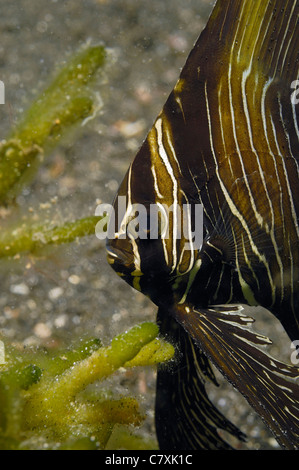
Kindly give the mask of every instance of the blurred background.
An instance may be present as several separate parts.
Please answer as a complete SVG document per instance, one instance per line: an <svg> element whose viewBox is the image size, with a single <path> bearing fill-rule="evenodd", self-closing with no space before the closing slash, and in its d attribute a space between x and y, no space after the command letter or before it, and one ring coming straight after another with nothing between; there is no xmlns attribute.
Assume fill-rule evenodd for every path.
<svg viewBox="0 0 299 470"><path fill-rule="evenodd" d="M174 85L187 56L212 10L213 2L206 0L69 0L15 0L0 2L0 78L5 84L5 104L0 106L0 140L4 139L29 104L48 83L57 69L85 43L102 44L109 49L110 62L99 84L99 98L103 103L102 110L97 116L68 137L43 163L32 183L18 196L13 209L20 217L36 211L44 211L45 219L53 219L60 223L94 214L97 203L111 202L132 158L133 158ZM36 256L23 256L13 260L2 261L0 265L0 336L21 347L42 346L51 348L71 342L73 338L94 335L108 343L111 337L142 321L155 321L156 310L149 300L123 282L108 266L103 242L92 236L72 244L44 250ZM239 394L219 377L220 389L211 388L211 396L221 411L250 436L247 443L240 448L261 449L277 448L276 442ZM155 369L137 371L123 372L115 378L115 391L138 395L147 416L147 421L141 432L154 436L153 412L155 385ZM266 312L254 309L253 314L258 317L256 329L276 340L273 355L279 358L290 355L290 342L283 339L280 325ZM4 217L8 209L2 208L0 216Z"/></svg>

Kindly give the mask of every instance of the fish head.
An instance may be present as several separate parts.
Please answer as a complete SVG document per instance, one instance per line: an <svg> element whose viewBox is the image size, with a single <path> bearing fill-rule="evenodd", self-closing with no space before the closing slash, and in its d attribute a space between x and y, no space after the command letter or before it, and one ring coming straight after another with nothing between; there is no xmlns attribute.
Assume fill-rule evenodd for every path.
<svg viewBox="0 0 299 470"><path fill-rule="evenodd" d="M130 166L115 198L108 228L107 247L107 259L112 268L129 284L149 297L157 304L170 295L177 283L177 278L182 279L186 273L191 270L194 263L195 246L190 243L187 233L190 221L189 206L182 214L183 200L183 195L178 189L178 182L174 192L174 178L161 166L155 165L156 161L151 154L148 138ZM179 193L180 199L176 198Z"/></svg>

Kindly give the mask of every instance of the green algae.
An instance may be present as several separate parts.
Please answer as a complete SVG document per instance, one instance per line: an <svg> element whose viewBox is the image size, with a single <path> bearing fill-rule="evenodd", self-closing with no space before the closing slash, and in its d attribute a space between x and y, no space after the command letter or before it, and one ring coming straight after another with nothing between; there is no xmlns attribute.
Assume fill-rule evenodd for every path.
<svg viewBox="0 0 299 470"><path fill-rule="evenodd" d="M131 396L115 397L111 392L107 394L100 390L92 393L88 390L88 386L107 378L122 368L136 367L156 363L155 356L159 350L159 362L171 360L174 352L173 348L158 336L159 332L156 324L147 322L135 326L128 331L113 338L109 346L102 346L98 339L90 339L68 350L56 351L55 355L42 351L19 351L9 346L6 360L0 367L0 426L1 430L0 443L1 449L31 449L47 447L52 449L87 448L106 449L111 437L113 442L118 441L121 447L130 446L130 433L126 432L124 426L139 427L145 418L137 399ZM148 448L149 443L133 435L132 442L138 441L138 447ZM112 435L115 427L117 436Z"/></svg>
<svg viewBox="0 0 299 470"><path fill-rule="evenodd" d="M48 87L40 94L5 140L0 143L0 204L4 204L19 192L23 185L34 173L36 169L44 160L46 156L62 139L71 128L94 114L97 104L96 95L92 85L97 72L104 66L106 58L104 46L89 46L80 51L61 69Z"/></svg>
<svg viewBox="0 0 299 470"><path fill-rule="evenodd" d="M29 348L22 349L12 346L7 338L0 337L0 449L66 449L109 449L113 448L141 449L156 448L156 441L133 435L131 430L142 425L145 416L135 396L114 396L112 391L100 386L91 392L90 386L99 383L124 368L151 366L172 359L175 349L160 337L157 325L153 323L143 323L114 338L108 346L103 346L99 338L91 338L70 346L66 349L53 351ZM0 205L7 211L25 183L30 184L38 167L72 128L93 117L101 105L93 85L99 72L107 62L106 52L104 46L86 46L67 62L49 85L37 98L0 146ZM95 225L102 218L92 215L72 221L65 221L58 225L39 214L36 220L10 220L10 211L2 221L0 235L0 262L7 258L15 259L25 253L34 256L40 248L74 242L85 236L95 235Z"/></svg>
<svg viewBox="0 0 299 470"><path fill-rule="evenodd" d="M66 243L70 243L84 236L94 235L95 231L95 225L102 218L97 216L90 216L70 222L66 222L59 226L53 226L52 222L42 224L40 223L24 222L11 229L5 229L0 232L0 257L13 257L22 253L34 253L38 250L46 246L53 245L58 245Z"/></svg>

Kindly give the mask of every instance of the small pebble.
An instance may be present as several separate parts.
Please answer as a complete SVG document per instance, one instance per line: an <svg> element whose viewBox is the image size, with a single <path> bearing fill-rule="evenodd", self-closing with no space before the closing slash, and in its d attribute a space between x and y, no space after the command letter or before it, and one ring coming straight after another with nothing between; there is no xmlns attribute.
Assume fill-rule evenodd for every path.
<svg viewBox="0 0 299 470"><path fill-rule="evenodd" d="M60 287L55 287L50 290L48 294L50 300L55 300L59 298L63 293L63 289Z"/></svg>
<svg viewBox="0 0 299 470"><path fill-rule="evenodd" d="M20 283L20 284L11 285L10 290L12 293L20 295L28 295L30 291L28 286L24 283Z"/></svg>
<svg viewBox="0 0 299 470"><path fill-rule="evenodd" d="M41 322L36 324L33 330L36 336L37 336L42 339L47 338L51 336L52 331L50 327L44 323Z"/></svg>

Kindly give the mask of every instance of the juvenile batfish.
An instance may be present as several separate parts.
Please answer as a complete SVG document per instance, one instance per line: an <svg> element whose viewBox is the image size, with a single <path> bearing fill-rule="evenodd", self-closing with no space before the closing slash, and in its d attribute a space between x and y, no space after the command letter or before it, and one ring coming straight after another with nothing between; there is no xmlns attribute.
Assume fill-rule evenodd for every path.
<svg viewBox="0 0 299 470"><path fill-rule="evenodd" d="M158 367L156 406L156 427L160 449L225 449L230 447L218 434L217 429L223 429L244 440L244 435L218 411L210 401L205 390L206 378L215 381L210 362L241 392L274 434L280 445L291 450L299 447L299 387L296 383L299 371L294 365L287 365L270 357L261 346L269 344L269 339L249 329L253 319L242 313L242 304L263 306L278 318L292 341L299 340L299 181L298 176L299 154L298 94L299 80L299 35L298 26L299 4L297 0L218 0L207 24L191 52L178 81L128 170L115 199L115 211L119 196L126 197L125 210L118 214L118 223L107 243L108 260L114 270L131 285L151 298L158 307L158 321L161 331L169 340L178 345L179 357L174 368ZM152 206L157 208L155 217L150 213ZM202 239L195 237L202 229ZM140 216L136 219L136 207Z"/></svg>

